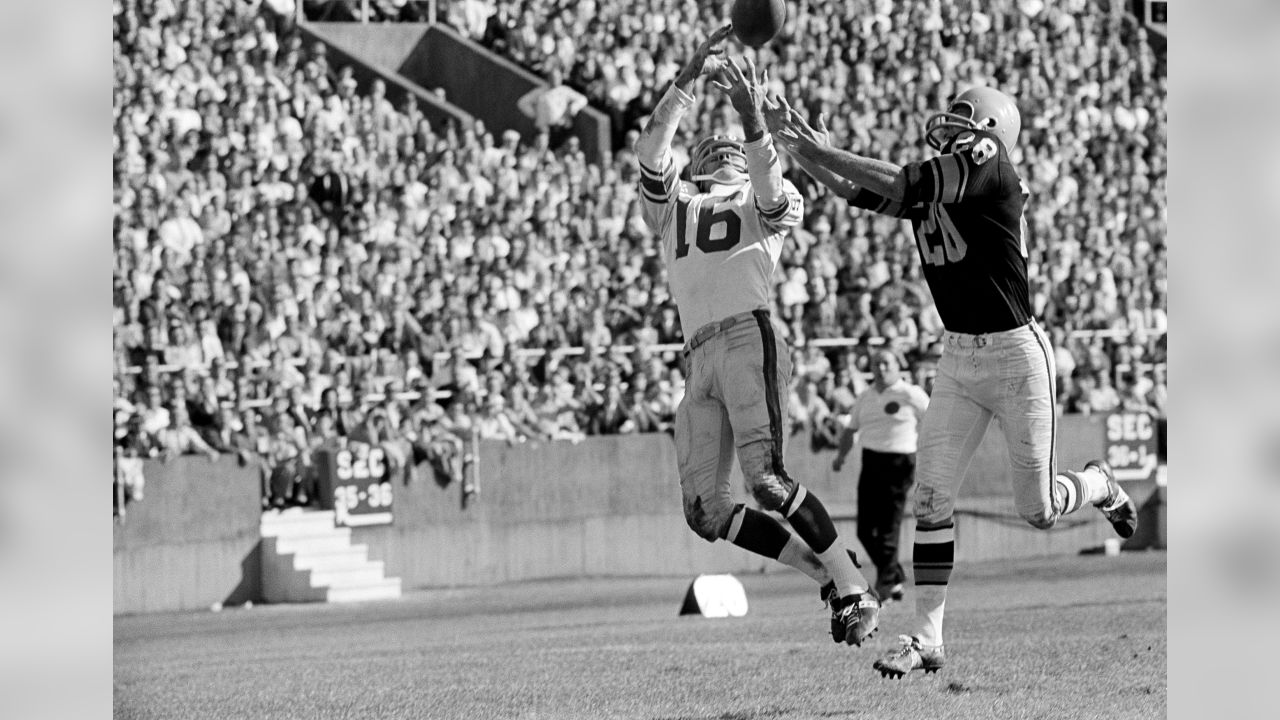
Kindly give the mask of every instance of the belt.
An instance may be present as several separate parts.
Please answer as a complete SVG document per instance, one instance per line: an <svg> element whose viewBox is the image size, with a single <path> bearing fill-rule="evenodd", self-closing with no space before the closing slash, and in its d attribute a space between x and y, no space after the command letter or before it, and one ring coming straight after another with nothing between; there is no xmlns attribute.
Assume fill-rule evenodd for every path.
<svg viewBox="0 0 1280 720"><path fill-rule="evenodd" d="M979 334L975 334L945 331L942 338L945 345L949 345L960 348L983 348L998 340L1014 336L1024 329L1034 325L1034 320L1015 327L1005 330Z"/></svg>
<svg viewBox="0 0 1280 720"><path fill-rule="evenodd" d="M767 309L762 308L758 310L744 312L730 316L721 320L708 323L700 327L686 344L683 351L686 355L719 333L726 331L740 324L755 320L757 311L768 313Z"/></svg>

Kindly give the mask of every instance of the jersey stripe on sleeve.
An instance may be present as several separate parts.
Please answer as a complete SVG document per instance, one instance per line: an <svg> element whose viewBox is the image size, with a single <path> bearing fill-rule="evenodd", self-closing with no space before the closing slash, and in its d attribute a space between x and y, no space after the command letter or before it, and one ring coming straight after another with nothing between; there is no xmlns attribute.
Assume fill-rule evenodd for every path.
<svg viewBox="0 0 1280 720"><path fill-rule="evenodd" d="M803 214L803 199L793 188L789 187L784 191L783 199L776 207L766 210L761 207L757 197L755 205L758 214L764 227L772 232L780 232L797 225L801 222Z"/></svg>
<svg viewBox="0 0 1280 720"><path fill-rule="evenodd" d="M933 202L952 204L959 202L964 196L969 176L969 168L959 154L948 154L931 160L926 164L932 174L934 187Z"/></svg>
<svg viewBox="0 0 1280 720"><path fill-rule="evenodd" d="M847 201L850 206L857 207L885 215L898 218L907 218L913 215L912 207L904 203L893 201L883 196L860 187L856 194Z"/></svg>
<svg viewBox="0 0 1280 720"><path fill-rule="evenodd" d="M638 163L640 170L640 183L641 189L648 201L658 204L665 203L678 194L679 188L679 181L674 169L674 164L669 155L664 158L665 162L663 170L659 172L652 169L642 162Z"/></svg>

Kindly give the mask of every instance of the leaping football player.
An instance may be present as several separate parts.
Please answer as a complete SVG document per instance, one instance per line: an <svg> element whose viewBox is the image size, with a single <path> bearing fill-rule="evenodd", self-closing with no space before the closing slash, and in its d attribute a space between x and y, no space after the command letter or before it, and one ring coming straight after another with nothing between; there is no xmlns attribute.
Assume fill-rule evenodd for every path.
<svg viewBox="0 0 1280 720"><path fill-rule="evenodd" d="M876 630L880 606L819 499L787 474L783 461L786 395L792 369L787 344L771 311L772 277L789 230L802 221L803 199L793 185L783 179L779 159L760 110L763 91L749 60L746 69L719 57L732 25L718 29L700 46L659 101L636 143L644 223L659 235L684 336L687 389L676 415L675 438L685 518L693 531L710 542L722 540L799 569L817 581L832 613L831 630L834 641L859 646ZM698 141L691 154L690 171L696 194L679 179L670 148L682 116L694 105L693 84L702 74L715 75L741 119L745 140L715 134ZM729 482L735 452L747 486L760 507L785 517L795 535L771 515L734 502Z"/></svg>
<svg viewBox="0 0 1280 720"><path fill-rule="evenodd" d="M920 427L915 505L916 531L913 555L916 613L913 633L900 636L901 646L873 664L884 677L900 677L914 670L937 671L944 663L942 626L947 589L954 562L954 507L957 490L992 419L996 419L1007 444L1016 510L1032 527L1048 530L1062 517L1090 504L1098 508L1121 537L1130 538L1137 528L1137 510L1104 460L1091 460L1081 471L1056 471L1055 359L1046 336L1032 316L1028 287L1025 203L1030 194L1009 157L1020 132L1020 115L1012 97L989 87L973 87L957 95L946 111L932 115L925 123L925 140L940 156L902 166L835 148L821 116L815 129L783 100L765 102L767 121L782 145L810 175L855 207L910 220L926 279L944 324L943 353L931 398Z"/></svg>

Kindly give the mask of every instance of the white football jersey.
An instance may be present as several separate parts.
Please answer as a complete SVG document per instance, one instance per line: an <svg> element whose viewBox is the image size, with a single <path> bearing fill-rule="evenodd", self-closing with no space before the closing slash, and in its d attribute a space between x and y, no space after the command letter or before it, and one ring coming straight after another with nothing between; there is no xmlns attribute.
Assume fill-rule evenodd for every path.
<svg viewBox="0 0 1280 720"><path fill-rule="evenodd" d="M803 198L789 181L781 180L782 197L774 208L760 208L751 181L737 186L714 185L711 192L695 194L679 180L669 153L664 153L659 170L640 164L642 216L647 226L660 236L671 292L677 305L684 337L688 340L703 325L736 314L772 306L773 277L788 230L802 222ZM779 162L768 134L761 141L744 146L750 165L770 166Z"/></svg>

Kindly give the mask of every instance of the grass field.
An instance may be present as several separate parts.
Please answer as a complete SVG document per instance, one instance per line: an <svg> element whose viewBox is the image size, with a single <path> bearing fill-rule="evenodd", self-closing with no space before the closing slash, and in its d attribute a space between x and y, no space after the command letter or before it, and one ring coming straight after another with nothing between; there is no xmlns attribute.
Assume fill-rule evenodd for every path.
<svg viewBox="0 0 1280 720"><path fill-rule="evenodd" d="M913 675L899 681L881 679L870 665L908 626L911 598L884 611L880 632L866 648L837 647L827 636L828 617L811 582L793 571L741 577L751 608L744 618L718 619L676 616L690 577L542 582L495 588L412 592L400 601L351 605L267 606L210 612L115 618L115 718L198 719L606 718L760 720L788 718L963 719L1163 718L1166 714L1166 555L1144 551L1115 557L1087 556L967 565L958 567L948 601L948 666L937 675Z"/></svg>

